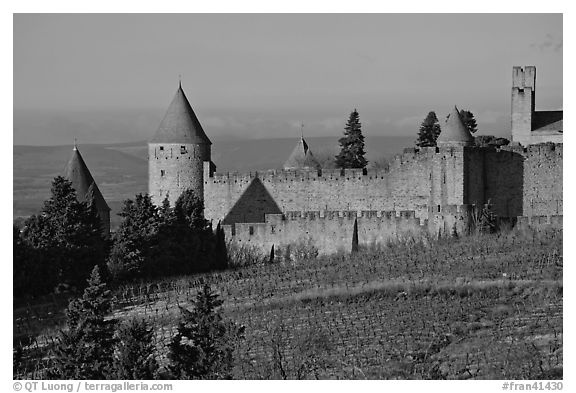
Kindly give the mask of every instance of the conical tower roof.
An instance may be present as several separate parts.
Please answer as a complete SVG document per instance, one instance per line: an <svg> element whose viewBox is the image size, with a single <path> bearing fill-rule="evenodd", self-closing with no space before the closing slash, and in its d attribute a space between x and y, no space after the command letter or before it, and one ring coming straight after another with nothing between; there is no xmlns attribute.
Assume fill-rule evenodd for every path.
<svg viewBox="0 0 576 393"><path fill-rule="evenodd" d="M186 97L181 85L181 83L172 101L151 142L154 143L211 144L211 142L205 133L189 102Z"/></svg>
<svg viewBox="0 0 576 393"><path fill-rule="evenodd" d="M105 200L97 186L80 153L77 147L74 145L73 153L65 168L64 177L71 181L72 185L76 192L77 198L80 202L87 202L90 204L95 203L95 206L98 211L105 210L110 210Z"/></svg>
<svg viewBox="0 0 576 393"><path fill-rule="evenodd" d="M437 145L449 145L468 146L474 144L474 139L462 121L460 115L459 111L456 106L454 108L446 120L445 124L442 128L437 140Z"/></svg>
<svg viewBox="0 0 576 393"><path fill-rule="evenodd" d="M314 157L303 137L302 137L292 152L288 159L284 165L284 169L288 170L297 169L318 169L320 166L318 162Z"/></svg>

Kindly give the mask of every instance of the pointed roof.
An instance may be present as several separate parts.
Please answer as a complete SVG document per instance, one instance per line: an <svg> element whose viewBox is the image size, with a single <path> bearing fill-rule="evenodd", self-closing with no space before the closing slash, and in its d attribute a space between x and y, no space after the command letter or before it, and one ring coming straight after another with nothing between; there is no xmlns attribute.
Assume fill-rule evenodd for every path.
<svg viewBox="0 0 576 393"><path fill-rule="evenodd" d="M71 181L73 187L76 191L77 199L81 202L95 203L96 208L98 211L107 209L110 210L105 200L97 186L80 153L76 145L74 146L73 153L65 168L64 177Z"/></svg>
<svg viewBox="0 0 576 393"><path fill-rule="evenodd" d="M198 144L211 144L211 142L205 133L188 100L180 84L178 89L172 101L151 142L152 143L175 143Z"/></svg>
<svg viewBox="0 0 576 393"><path fill-rule="evenodd" d="M299 141L284 165L284 169L288 170L295 169L318 169L320 166L318 162L314 157L303 137L301 137L300 141Z"/></svg>
<svg viewBox="0 0 576 393"><path fill-rule="evenodd" d="M474 138L461 120L460 113L456 106L454 108L446 120L444 127L443 126L437 140L437 145L455 145L466 146L474 144Z"/></svg>

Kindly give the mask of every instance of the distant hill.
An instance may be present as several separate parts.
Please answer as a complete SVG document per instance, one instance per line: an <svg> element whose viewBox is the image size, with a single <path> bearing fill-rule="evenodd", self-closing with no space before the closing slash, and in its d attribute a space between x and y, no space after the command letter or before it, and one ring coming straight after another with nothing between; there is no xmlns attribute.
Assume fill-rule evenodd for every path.
<svg viewBox="0 0 576 393"><path fill-rule="evenodd" d="M114 144L89 144L78 146L101 191L112 209L112 228L119 223L118 213L124 200L142 192L147 192L147 143L145 141ZM36 213L40 210L43 201L49 197L51 180L56 176L61 174L71 154L72 146L29 146L15 145L13 149L13 166L14 170L13 191L14 200L13 213L14 219ZM241 172L271 169L280 169L297 142L295 138L286 139L232 140L213 140L212 159L217 166L217 172ZM378 137L370 136L365 140L368 161L376 161L382 158L388 158L397 153L401 153L403 148L413 146L415 137ZM338 137L305 138L313 153L321 158L331 156L339 152Z"/></svg>

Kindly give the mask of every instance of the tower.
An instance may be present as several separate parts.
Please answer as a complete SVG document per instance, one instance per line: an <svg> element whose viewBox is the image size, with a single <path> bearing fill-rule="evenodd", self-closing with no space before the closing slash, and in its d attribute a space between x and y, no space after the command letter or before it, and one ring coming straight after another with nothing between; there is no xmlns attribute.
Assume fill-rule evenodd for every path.
<svg viewBox="0 0 576 393"><path fill-rule="evenodd" d="M528 66L522 67L514 65L512 79L511 126L512 140L517 141L523 144L530 140L531 134L533 127L533 117L535 110L535 92L536 70L535 66Z"/></svg>
<svg viewBox="0 0 576 393"><path fill-rule="evenodd" d="M191 106L180 84L172 101L152 140L148 143L149 179L149 193L154 203L159 206L167 196L170 204L174 204L183 191L190 189L194 190L199 198L204 199L203 174L204 162L211 162L211 142L204 132L202 127Z"/></svg>
<svg viewBox="0 0 576 393"><path fill-rule="evenodd" d="M302 123L302 133L301 138L292 152L288 159L285 163L283 168L286 170L294 170L298 169L309 170L316 170L320 169L320 165L314 157L305 140L303 136L303 129L304 125Z"/></svg>
<svg viewBox="0 0 576 393"><path fill-rule="evenodd" d="M70 181L76 192L78 201L82 202L86 202L90 205L94 205L102 223L103 233L105 237L109 237L110 227L110 209L95 182L76 145L75 144L72 155L66 166L64 173L64 177Z"/></svg>
<svg viewBox="0 0 576 393"><path fill-rule="evenodd" d="M463 123L459 111L456 106L455 106L446 120L444 127L443 126L437 140L437 145L441 147L468 146L474 145L474 138L470 133L466 126Z"/></svg>

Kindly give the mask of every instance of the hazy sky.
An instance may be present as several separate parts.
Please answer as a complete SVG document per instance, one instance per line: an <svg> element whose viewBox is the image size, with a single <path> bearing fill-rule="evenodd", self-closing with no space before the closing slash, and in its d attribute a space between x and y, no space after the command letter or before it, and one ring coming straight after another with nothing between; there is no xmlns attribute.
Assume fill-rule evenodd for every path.
<svg viewBox="0 0 576 393"><path fill-rule="evenodd" d="M442 121L454 104L475 113L481 133L507 136L509 132L511 75L513 65L535 65L537 69L537 109L562 109L562 14L258 14L15 14L14 19L14 144L70 144L75 136L82 143L116 142L148 139L152 136L175 92L181 73L183 87L205 130L212 139L222 136L253 137L297 137L303 120L307 136L340 135L350 112L356 107L359 111L365 135L416 135L419 124L430 110L435 110Z"/></svg>

